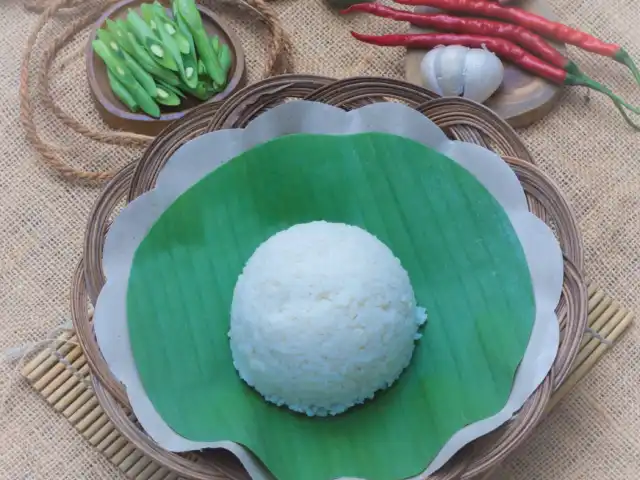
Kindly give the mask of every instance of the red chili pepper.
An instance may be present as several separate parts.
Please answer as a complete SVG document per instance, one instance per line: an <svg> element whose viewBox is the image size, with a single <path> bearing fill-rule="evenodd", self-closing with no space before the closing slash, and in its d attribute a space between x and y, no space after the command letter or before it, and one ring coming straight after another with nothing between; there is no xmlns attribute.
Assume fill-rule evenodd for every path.
<svg viewBox="0 0 640 480"><path fill-rule="evenodd" d="M364 12L381 17L399 21L405 21L417 26L435 29L442 32L455 33L463 33L503 38L520 46L549 63L565 70L577 71L572 62L550 45L540 36L518 25L510 24L497 21L478 18L464 17L459 17L442 13L428 14L411 12L387 7L380 4L362 3L351 6L341 13Z"/></svg>
<svg viewBox="0 0 640 480"><path fill-rule="evenodd" d="M621 46L604 42L593 36L557 22L551 21L543 17L517 7L508 7L484 0L393 0L397 3L405 5L426 6L458 13L469 14L498 19L519 25L545 37L579 47L587 51L610 57L627 66L632 72L637 82L640 83L640 72L629 55Z"/></svg>
<svg viewBox="0 0 640 480"><path fill-rule="evenodd" d="M549 64L529 53L517 45L504 39L486 36L463 34L430 33L418 34L366 35L351 31L352 36L360 41L379 46L387 46L391 47L402 46L410 48L431 49L441 46L460 45L472 48L485 48L504 60L512 62L523 69L559 85L570 85L585 86L605 94L612 100L627 122L636 130L640 130L640 126L633 123L622 107L626 108L636 114L640 114L640 109L629 105L611 91L611 90L581 73L568 72L558 67Z"/></svg>

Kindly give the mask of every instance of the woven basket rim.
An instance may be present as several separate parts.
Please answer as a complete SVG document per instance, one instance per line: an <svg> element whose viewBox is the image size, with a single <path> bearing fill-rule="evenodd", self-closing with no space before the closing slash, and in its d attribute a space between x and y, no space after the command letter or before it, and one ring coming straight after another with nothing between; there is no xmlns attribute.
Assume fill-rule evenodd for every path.
<svg viewBox="0 0 640 480"><path fill-rule="evenodd" d="M334 81L326 77L283 75L264 80L237 92L222 104L202 106L192 111L181 121L171 125L154 140L138 163L129 165L120 171L107 186L94 206L90 216L85 237L83 257L77 269L72 288L72 316L77 333L92 373L97 396L104 410L119 431L143 452L159 463L186 478L196 479L225 478L242 478L237 465L198 462L183 456L161 450L129 416L127 397L122 385L114 378L101 355L93 333L88 301L94 304L104 283L101 261L103 242L109 226L109 218L123 197L130 201L153 187L160 169L179 146L203 133L223 128L241 128L262 112L290 98L302 98L326 103L347 109L389 99L403 101L428 117L453 138L474 143L498 151L513 169L524 188L530 210L549 225L554 227L564 255L565 273L562 296L556 311L560 322L561 338L558 355L548 376L513 419L491 434L471 443L430 478L440 480L471 478L492 468L528 438L542 417L551 394L564 381L577 354L587 320L587 290L583 275L584 258L583 245L572 210L556 185L534 163L526 148L511 127L484 106L465 99L455 98L440 98L431 92L408 83L384 78L361 77Z"/></svg>

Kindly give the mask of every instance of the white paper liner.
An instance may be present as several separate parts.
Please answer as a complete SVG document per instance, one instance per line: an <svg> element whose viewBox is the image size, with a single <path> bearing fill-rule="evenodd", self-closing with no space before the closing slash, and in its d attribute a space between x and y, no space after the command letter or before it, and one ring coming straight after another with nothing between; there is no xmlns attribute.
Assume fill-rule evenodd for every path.
<svg viewBox="0 0 640 480"><path fill-rule="evenodd" d="M208 133L192 140L177 150L161 171L155 188L134 200L118 216L109 230L104 246L103 266L107 281L100 294L95 309L94 327L99 347L114 376L125 385L131 406L143 429L164 449L176 452L214 448L226 448L238 457L253 479L272 478L245 448L232 442L194 442L179 436L159 416L145 392L137 372L130 345L126 313L126 295L129 274L135 252L151 227L176 198L223 163L260 144L281 136L294 133L341 134L376 132L394 134L412 139L438 151L457 162L477 178L504 208L522 245L531 274L536 307L536 315L529 344L517 372L511 394L505 406L498 414L467 426L455 433L421 475L413 478L424 478L440 468L465 445L494 430L507 421L518 411L546 377L554 361L559 345L559 327L555 310L561 295L563 280L563 259L559 244L550 229L528 210L524 192L514 172L498 155L477 145L449 140L440 128L420 113L404 105L393 103L378 103L347 112L325 104L305 101L294 101L271 109L254 120L244 129L225 130Z"/></svg>

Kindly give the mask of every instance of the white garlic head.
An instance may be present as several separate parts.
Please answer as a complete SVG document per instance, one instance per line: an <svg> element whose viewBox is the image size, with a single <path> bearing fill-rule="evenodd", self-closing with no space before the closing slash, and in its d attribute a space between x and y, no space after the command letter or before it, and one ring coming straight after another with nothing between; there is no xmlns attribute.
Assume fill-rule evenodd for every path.
<svg viewBox="0 0 640 480"><path fill-rule="evenodd" d="M455 45L433 48L423 58L420 65L424 87L442 96L461 96L481 103L487 100L500 86L504 77L504 66L498 57L490 51L480 48L471 48Z"/></svg>

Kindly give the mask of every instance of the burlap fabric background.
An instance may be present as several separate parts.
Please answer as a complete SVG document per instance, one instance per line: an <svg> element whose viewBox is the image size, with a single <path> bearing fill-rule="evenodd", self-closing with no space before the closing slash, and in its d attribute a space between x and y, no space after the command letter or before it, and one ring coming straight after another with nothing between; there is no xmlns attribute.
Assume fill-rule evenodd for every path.
<svg viewBox="0 0 640 480"><path fill-rule="evenodd" d="M24 137L18 121L18 71L24 43L37 17L26 12L19 0L3 0L0 6L0 136L0 350L40 340L66 319L70 275L79 257L86 217L99 190L70 185L52 175L41 163ZM589 276L628 307L640 312L640 147L640 134L631 132L608 101L579 89L570 89L548 119L520 133L545 171L558 182L576 211L585 238ZM628 480L640 477L640 331L635 327L541 426L535 438L497 472L497 479L581 480L596 479ZM14 365L0 362L0 397L5 401L0 414L0 479L70 479L123 478L119 472L83 441L63 418L58 416L25 384L18 381ZM348 34L348 22L331 14L321 0L280 0L275 4L286 29L294 36L296 71L342 77L361 74L403 76L402 49L378 49L355 43ZM640 11L635 0L552 0L554 9L567 22L627 46L632 55L640 60ZM140 152L92 143L61 127L48 113L37 110L38 127L45 138L61 146L60 153L78 168L99 169L123 166ZM52 81L56 99L72 114L100 127L85 85L84 66L78 53L85 36L65 51ZM628 73L612 61L571 51L585 70L636 104L640 104L640 88L633 84ZM252 78L259 76L264 58L264 34L260 27L233 22L245 41ZM399 24L360 18L352 24L355 29L366 32L389 32L403 28ZM50 25L38 43L36 54L66 20Z"/></svg>

